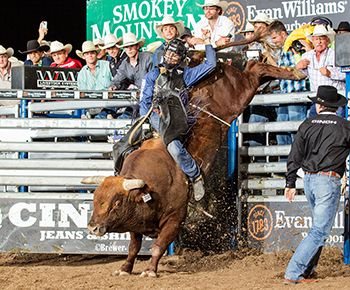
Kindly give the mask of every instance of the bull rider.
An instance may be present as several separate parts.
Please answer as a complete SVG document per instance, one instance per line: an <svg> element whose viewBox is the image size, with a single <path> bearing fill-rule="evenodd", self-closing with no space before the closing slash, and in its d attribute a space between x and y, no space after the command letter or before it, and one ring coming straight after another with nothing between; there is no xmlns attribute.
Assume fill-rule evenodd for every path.
<svg viewBox="0 0 350 290"><path fill-rule="evenodd" d="M186 175L192 183L194 198L197 202L202 199L205 193L203 180L199 166L184 146L183 143L189 128L187 120L186 106L188 102L188 88L215 69L216 65L216 54L214 49L210 44L210 39L204 39L206 55L206 61L194 67L188 67L185 62L187 49L184 43L179 39L174 39L167 43L164 49L163 62L161 63L147 74L141 89L140 104L140 115L145 116L153 107L153 111L150 117L150 122L153 128L160 133L169 153Z"/></svg>

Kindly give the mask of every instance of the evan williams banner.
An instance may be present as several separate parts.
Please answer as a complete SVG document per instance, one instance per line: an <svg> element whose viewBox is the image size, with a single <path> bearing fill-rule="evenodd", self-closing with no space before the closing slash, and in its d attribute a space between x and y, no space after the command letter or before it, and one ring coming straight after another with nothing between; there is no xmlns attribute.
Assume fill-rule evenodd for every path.
<svg viewBox="0 0 350 290"><path fill-rule="evenodd" d="M247 226L249 242L254 247L261 248L266 252L270 252L295 249L302 239L306 237L312 225L312 219L309 207L305 197L299 198L291 203L285 202L283 197L271 197L264 200L248 201L248 209ZM326 246L334 246L342 248L344 241L344 202L342 197L331 233L326 241Z"/></svg>
<svg viewBox="0 0 350 290"><path fill-rule="evenodd" d="M199 21L204 15L203 10L195 4L203 4L205 0L118 0L87 0L87 39L103 38L106 34L113 33L119 38L126 32L133 32L139 37L144 37L148 43L158 40L154 30L155 24L161 21L164 15L171 15L176 20L183 20L185 25L192 30L195 23ZM236 31L240 31L245 25L247 19L253 19L260 12L266 13L270 18L282 21L286 26L288 31L292 31L301 25L308 22L317 15L325 16L329 18L333 21L333 26L336 27L340 21L348 20L350 13L350 7L347 0L330 1L320 0L290 0L286 1L274 0L249 0L229 1L229 5L224 14L232 20L236 27Z"/></svg>

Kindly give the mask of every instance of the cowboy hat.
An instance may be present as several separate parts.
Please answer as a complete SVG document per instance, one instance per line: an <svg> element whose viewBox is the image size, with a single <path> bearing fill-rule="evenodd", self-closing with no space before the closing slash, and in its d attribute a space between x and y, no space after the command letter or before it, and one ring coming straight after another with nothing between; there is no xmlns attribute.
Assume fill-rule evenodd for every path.
<svg viewBox="0 0 350 290"><path fill-rule="evenodd" d="M161 37L162 37L162 28L166 25L171 25L175 26L179 35L181 35L182 34L184 30L184 26L183 21L175 21L171 16L165 15L161 22L162 23L157 24L155 27L156 34Z"/></svg>
<svg viewBox="0 0 350 290"><path fill-rule="evenodd" d="M1 45L0 46L0 55L4 54L8 54L6 55L10 58L14 53L14 50L10 47L6 49Z"/></svg>
<svg viewBox="0 0 350 290"><path fill-rule="evenodd" d="M249 22L247 22L244 30L242 30L238 33L243 34L249 32L254 32L254 28L253 24L252 24Z"/></svg>
<svg viewBox="0 0 350 290"><path fill-rule="evenodd" d="M93 40L93 44L96 46L100 47L104 46L104 43L102 39L100 38L96 38L98 39Z"/></svg>
<svg viewBox="0 0 350 290"><path fill-rule="evenodd" d="M202 7L200 8L207 7L216 6L221 8L223 13L227 8L228 6L228 2L224 1L216 0L205 0L203 4L196 3L197 6Z"/></svg>
<svg viewBox="0 0 350 290"><path fill-rule="evenodd" d="M145 41L145 39L144 38L140 38L138 41L136 35L133 33L129 32L124 34L122 39L123 43L124 44L117 46L120 48L125 48L125 47L134 45L139 44L141 48L144 45Z"/></svg>
<svg viewBox="0 0 350 290"><path fill-rule="evenodd" d="M72 45L70 44L62 45L64 44L58 41L53 41L52 43L51 41L50 48L50 52L53 53L64 50L68 53L70 53L72 49Z"/></svg>
<svg viewBox="0 0 350 290"><path fill-rule="evenodd" d="M157 41L153 42L147 45L145 50L149 52L154 53L156 49L162 45L164 43L161 41Z"/></svg>
<svg viewBox="0 0 350 290"><path fill-rule="evenodd" d="M97 50L95 44L91 41L85 41L82 45L82 51L78 50L76 50L76 53L79 57L84 59L84 53L95 51L97 54L98 52L98 48Z"/></svg>
<svg viewBox="0 0 350 290"><path fill-rule="evenodd" d="M250 23L254 25L254 23L264 23L268 25L269 25L273 22L273 18L272 20L266 13L258 13L255 17L254 19L248 21L250 22Z"/></svg>
<svg viewBox="0 0 350 290"><path fill-rule="evenodd" d="M317 93L315 97L308 97L313 103L317 103L324 106L329 107L336 108L342 106L343 106L347 103L347 99L342 95L337 93L337 89L333 86L325 85L323 85L318 87Z"/></svg>
<svg viewBox="0 0 350 290"><path fill-rule="evenodd" d="M111 48L122 42L122 37L118 38L113 34L109 34L105 36L104 41L104 46L101 47L101 49L104 49Z"/></svg>
<svg viewBox="0 0 350 290"><path fill-rule="evenodd" d="M340 22L337 29L334 29L336 33L337 32L341 31L350 32L350 23L347 21L343 21L341 22Z"/></svg>
<svg viewBox="0 0 350 290"><path fill-rule="evenodd" d="M335 32L330 26L318 25L316 25L312 34L308 35L307 37L311 42L312 40L312 36L327 36L331 42L334 40Z"/></svg>
<svg viewBox="0 0 350 290"><path fill-rule="evenodd" d="M27 50L25 51L18 51L22 54L28 54L32 52L39 51L47 51L51 48L47 45L40 45L40 43L36 40L29 40L27 43Z"/></svg>

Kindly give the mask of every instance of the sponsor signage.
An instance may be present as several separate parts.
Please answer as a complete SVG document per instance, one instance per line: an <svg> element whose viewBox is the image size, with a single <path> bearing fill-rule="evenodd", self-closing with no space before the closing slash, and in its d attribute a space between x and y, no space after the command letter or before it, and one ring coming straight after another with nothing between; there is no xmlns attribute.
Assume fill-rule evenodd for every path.
<svg viewBox="0 0 350 290"><path fill-rule="evenodd" d="M44 67L26 66L21 66L12 68L12 72L11 89L34 89L51 90L55 89L60 90L78 90L77 81L77 76L79 69L55 68Z"/></svg>
<svg viewBox="0 0 350 290"><path fill-rule="evenodd" d="M37 253L85 253L108 254L127 254L130 237L129 233L108 233L100 238L87 232L87 225L92 212L92 194L80 194L30 193L26 195L20 193L12 194L3 193L1 198L0 209L0 252L19 251ZM152 241L150 238L145 237L139 254L149 255Z"/></svg>
<svg viewBox="0 0 350 290"><path fill-rule="evenodd" d="M203 4L205 0L125 0L121 1L109 0L87 0L87 39L93 39L102 38L111 32L120 38L125 32L133 32L139 37L144 37L148 43L158 40L154 29L156 24L160 22L165 15L170 15L176 20L183 20L185 25L192 30L195 23L199 21L204 15L202 8L198 7L196 3ZM258 13L263 12L267 14L270 18L282 21L286 26L287 30L291 31L310 21L315 15L325 16L331 19L335 29L340 21L347 20L350 13L350 6L347 0L288 0L284 1L276 0L246 0L232 1L228 0L229 5L224 14L232 20L236 27L237 32L244 29L247 19L253 19Z"/></svg>
<svg viewBox="0 0 350 290"><path fill-rule="evenodd" d="M304 196L299 196L297 200L290 203L283 200L283 197L267 197L269 198L253 197L248 199L248 212L247 223L248 239L251 246L261 248L266 252L273 252L283 250L288 250L295 249L302 239L306 237L312 225L312 219L310 210L307 202ZM344 202L342 198L340 202L338 211L330 234L325 244L329 246L343 247L344 239L343 235L344 231Z"/></svg>

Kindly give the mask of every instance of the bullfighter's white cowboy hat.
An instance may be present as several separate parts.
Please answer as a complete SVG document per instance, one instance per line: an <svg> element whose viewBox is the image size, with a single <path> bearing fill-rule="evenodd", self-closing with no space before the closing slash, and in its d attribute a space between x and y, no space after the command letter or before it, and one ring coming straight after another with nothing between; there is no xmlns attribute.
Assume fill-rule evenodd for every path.
<svg viewBox="0 0 350 290"><path fill-rule="evenodd" d="M64 50L68 53L70 53L72 49L72 45L70 44L62 45L64 44L58 41L53 41L52 43L51 41L50 48L50 52L53 53Z"/></svg>
<svg viewBox="0 0 350 290"><path fill-rule="evenodd" d="M177 30L179 35L180 35L183 33L184 29L184 25L182 20L178 21L175 21L171 16L165 15L161 22L155 26L155 30L158 36L162 37L162 28L166 25L171 25L175 26Z"/></svg>
<svg viewBox="0 0 350 290"><path fill-rule="evenodd" d="M129 32L124 34L122 39L123 43L123 44L118 46L118 47L123 48L134 45L139 44L141 48L144 45L145 41L145 39L144 38L140 38L138 41L136 35L133 33Z"/></svg>
<svg viewBox="0 0 350 290"><path fill-rule="evenodd" d="M205 0L203 4L196 3L196 5L202 8L205 7L216 6L221 8L223 13L227 8L228 6L228 2L224 1L216 0Z"/></svg>
<svg viewBox="0 0 350 290"><path fill-rule="evenodd" d="M243 34L244 33L250 32L254 32L254 28L253 24L252 24L249 22L247 22L244 30L240 31L239 33Z"/></svg>
<svg viewBox="0 0 350 290"><path fill-rule="evenodd" d="M254 23L264 23L268 25L271 24L274 20L269 17L266 13L258 13L255 17L254 19L248 21L250 22L250 23L254 25Z"/></svg>
<svg viewBox="0 0 350 290"><path fill-rule="evenodd" d="M1 45L0 46L0 52L1 56L3 54L7 54L8 57L10 57L14 54L14 50L10 47L6 49Z"/></svg>
<svg viewBox="0 0 350 290"><path fill-rule="evenodd" d="M331 43L334 39L335 34L336 34L334 30L329 26L320 25L316 25L314 29L312 34L308 35L307 37L311 42L312 40L312 36L327 36L329 39Z"/></svg>
<svg viewBox="0 0 350 290"><path fill-rule="evenodd" d="M104 49L111 48L117 45L122 43L122 37L118 38L113 34L109 34L105 36L104 41L104 46L101 47L101 49Z"/></svg>
<svg viewBox="0 0 350 290"><path fill-rule="evenodd" d="M80 51L81 50L76 50L76 53L79 57L84 59L84 53L89 52L96 51L94 52L98 53L98 49L97 51L95 44L91 41L85 41L82 45L82 50Z"/></svg>

